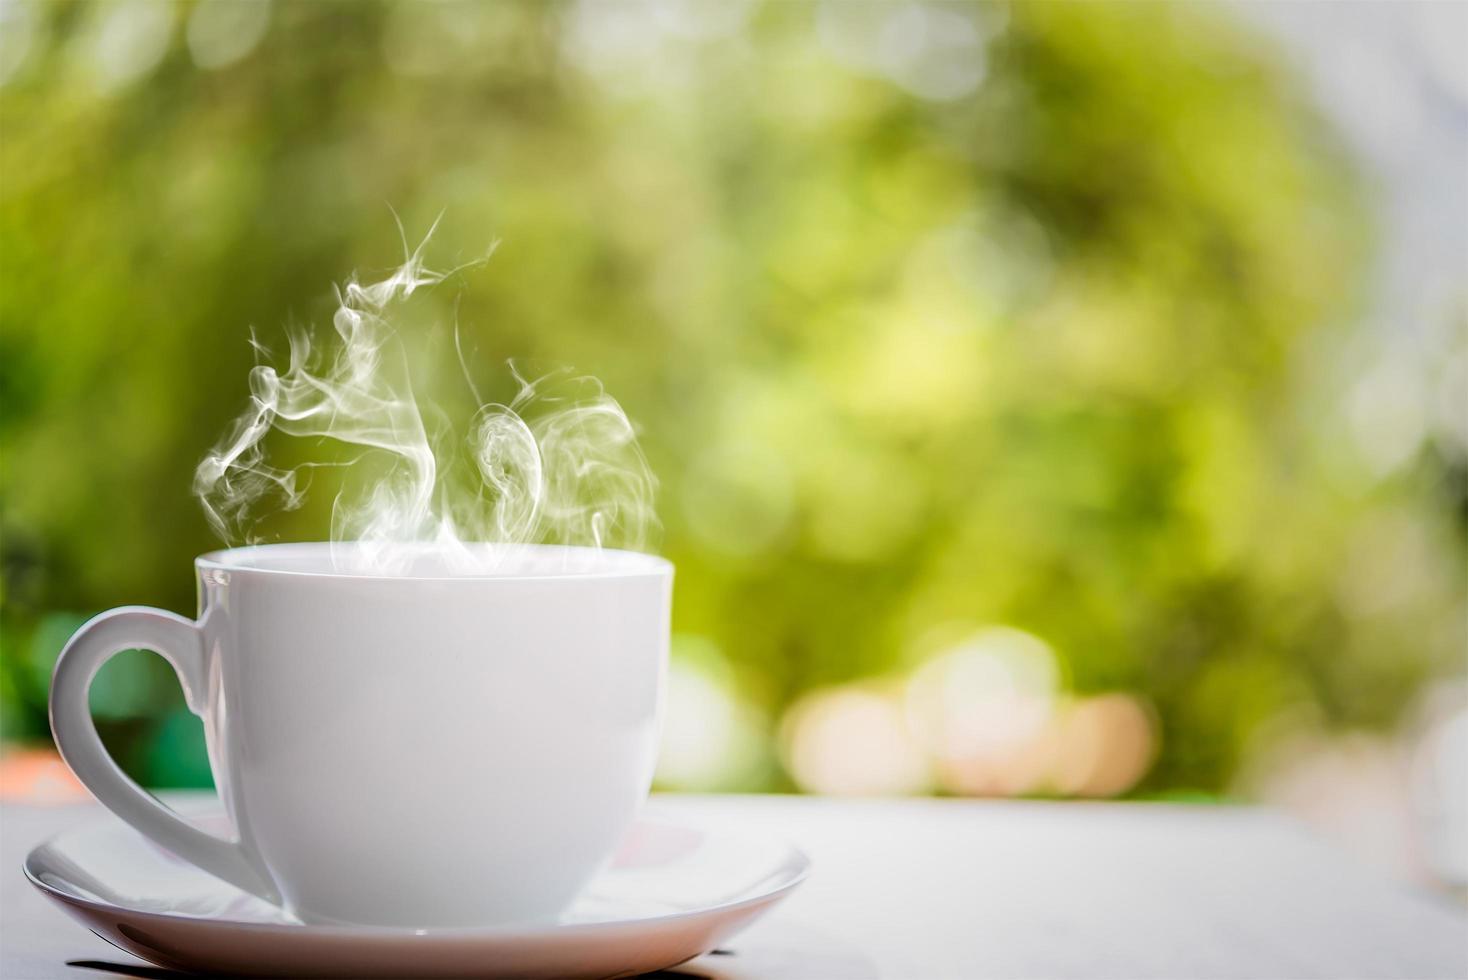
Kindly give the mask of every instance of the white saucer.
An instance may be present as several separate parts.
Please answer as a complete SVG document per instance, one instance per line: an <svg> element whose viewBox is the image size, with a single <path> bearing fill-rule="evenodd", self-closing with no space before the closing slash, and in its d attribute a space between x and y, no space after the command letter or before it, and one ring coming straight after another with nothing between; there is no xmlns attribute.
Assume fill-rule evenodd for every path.
<svg viewBox="0 0 1468 980"><path fill-rule="evenodd" d="M665 969L715 948L799 884L810 866L802 853L781 842L645 820L636 826L609 869L596 878L559 925L441 930L309 926L174 857L125 826L111 819L52 839L29 853L23 868L34 886L104 939L159 966L186 971L290 977L613 977ZM197 822L218 827L218 818Z"/></svg>

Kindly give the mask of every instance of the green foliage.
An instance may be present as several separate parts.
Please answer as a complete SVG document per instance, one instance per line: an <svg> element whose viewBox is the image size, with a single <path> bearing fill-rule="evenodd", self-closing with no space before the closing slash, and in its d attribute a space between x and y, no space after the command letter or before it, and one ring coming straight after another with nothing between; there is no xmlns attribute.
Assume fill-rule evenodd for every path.
<svg viewBox="0 0 1468 980"><path fill-rule="evenodd" d="M392 204L412 238L446 213L433 253L442 267L502 244L490 262L425 300L459 325L475 379L493 389L509 355L570 364L599 376L637 422L661 486L665 552L679 566L675 626L727 660L739 688L769 718L810 687L906 668L929 651L935 634L984 623L1013 623L1053 643L1076 690L1136 690L1155 704L1163 751L1147 788L1179 793L1225 787L1250 732L1273 713L1304 705L1334 724L1389 724L1427 673L1462 648L1463 537L1428 459L1383 483L1338 447L1339 425L1320 410L1321 360L1347 342L1369 238L1350 167L1263 47L1206 6L1043 4L1014 6L987 44L984 82L962 98L929 101L833 57L810 4L764 4L737 38L659 40L626 65L573 57L576 9L551 5L277 4L259 48L217 71L195 66L179 26L156 68L130 83L99 92L84 56L102 6L42 4L26 61L0 93L0 437L3 441L3 701L6 737L44 737L44 670L76 616L130 601L191 610L190 557L215 546L189 490L192 467L243 405L252 327L278 350L285 321L321 321L335 281L398 261ZM1359 529L1401 514L1428 534L1426 585L1400 603L1364 615L1338 601L1343 564ZM121 704L134 765L162 783L208 779L168 681L100 694ZM443 331L420 335L427 390L453 412L466 396ZM270 527L281 538L323 538L331 499L324 493ZM950 8L983 20L1003 8Z"/></svg>

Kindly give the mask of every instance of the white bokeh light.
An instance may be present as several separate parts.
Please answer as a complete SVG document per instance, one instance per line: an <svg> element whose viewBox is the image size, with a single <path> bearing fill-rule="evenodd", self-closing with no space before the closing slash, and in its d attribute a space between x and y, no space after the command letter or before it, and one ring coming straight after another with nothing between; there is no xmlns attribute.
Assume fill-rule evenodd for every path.
<svg viewBox="0 0 1468 980"><path fill-rule="evenodd" d="M1053 712L1059 681L1057 662L1049 646L1033 635L1006 627L992 627L979 632L920 667L909 682L905 705L911 725L931 752L941 757L1002 756L1039 733Z"/></svg>
<svg viewBox="0 0 1468 980"><path fill-rule="evenodd" d="M990 39L1004 27L1007 11L999 4L948 4L926 3L886 4L826 0L817 11L816 28L822 44L835 59L863 73L883 76L910 93L934 101L951 101L972 94L984 80L988 71L986 47Z"/></svg>
<svg viewBox="0 0 1468 980"><path fill-rule="evenodd" d="M221 69L242 60L258 45L268 29L272 0L200 0L191 13L186 28L186 42L195 64L205 69Z"/></svg>
<svg viewBox="0 0 1468 980"><path fill-rule="evenodd" d="M686 635L676 637L669 665L662 732L656 774L657 784L668 789L708 791L735 788L759 778L760 771L770 756L766 718L737 693L732 673L719 652L708 640Z"/></svg>
<svg viewBox="0 0 1468 980"><path fill-rule="evenodd" d="M117 91L147 75L157 66L167 51L174 28L175 6L165 0L120 0L120 2L99 5L90 12L91 20L76 36L70 53L77 68L99 93L107 94Z"/></svg>
<svg viewBox="0 0 1468 980"><path fill-rule="evenodd" d="M1348 417L1358 450L1373 472L1380 476L1386 476L1406 463L1416 454L1428 432L1429 408L1427 401L1429 394L1423 383L1423 372L1402 356L1387 355L1369 369L1350 391L1348 402Z"/></svg>
<svg viewBox="0 0 1468 980"><path fill-rule="evenodd" d="M36 48L44 25L39 4L28 0L0 0L0 86L4 85L17 76Z"/></svg>

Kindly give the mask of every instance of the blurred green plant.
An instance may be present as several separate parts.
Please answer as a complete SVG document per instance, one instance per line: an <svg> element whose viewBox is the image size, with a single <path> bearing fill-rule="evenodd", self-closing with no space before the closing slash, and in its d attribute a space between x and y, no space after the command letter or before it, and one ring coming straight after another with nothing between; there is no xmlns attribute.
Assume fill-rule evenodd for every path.
<svg viewBox="0 0 1468 980"><path fill-rule="evenodd" d="M286 320L319 321L330 308L329 284L398 261L389 202L415 236L441 211L440 266L502 244L490 264L430 298L486 379L511 355L595 372L644 429L644 445L661 481L666 552L679 566L675 623L696 678L718 678L737 694L741 732L818 686L911 669L964 629L1002 622L1046 639L1075 691L1139 691L1157 710L1162 752L1139 793L1224 789L1259 724L1298 709L1334 725L1387 725L1463 647L1464 499L1461 458L1429 445L1383 475L1344 439L1327 370L1350 341L1370 240L1358 184L1334 136L1302 101L1279 57L1213 7L1157 5L581 4L225 4L10 4L0 48L0 531L3 535L0 701L7 740L45 739L45 676L65 636L83 615L128 601L192 610L191 556L215 547L189 489L191 471L246 398L250 326L274 346ZM105 669L94 695L108 740L131 771L160 786L208 781L200 745L166 667L143 656ZM729 769L738 789L789 785L766 748ZM285 539L325 536L329 496L271 526ZM450 404L465 397L452 358L425 356L429 393ZM1385 553L1414 585L1377 602L1370 571ZM440 331L419 338L430 355L452 343Z"/></svg>

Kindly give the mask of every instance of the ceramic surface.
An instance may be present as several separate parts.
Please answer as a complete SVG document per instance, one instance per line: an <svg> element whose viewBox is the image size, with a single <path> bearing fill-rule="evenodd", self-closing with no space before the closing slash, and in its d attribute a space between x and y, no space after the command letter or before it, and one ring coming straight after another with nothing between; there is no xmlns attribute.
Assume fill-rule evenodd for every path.
<svg viewBox="0 0 1468 980"><path fill-rule="evenodd" d="M342 546L291 544L219 552L197 560L201 612L196 622L160 610L132 607L106 612L78 630L58 660L52 691L52 726L62 755L97 798L122 819L177 855L309 922L434 927L553 921L611 856L645 797L652 777L667 649L672 567L661 559L635 553L525 545L496 573L464 577L435 566L431 552L406 577L332 572ZM156 650L176 668L191 709L202 717L215 780L236 832L223 839L193 828L126 777L102 747L88 710L87 685L109 656L132 646Z"/></svg>
<svg viewBox="0 0 1468 980"><path fill-rule="evenodd" d="M30 852L24 872L38 889L103 938L160 966L182 970L265 976L318 977L605 977L633 975L669 967L715 948L794 888L806 874L809 864L801 853L775 840L707 832L691 826L638 821L613 860L555 925L466 929L409 929L302 925L281 909L197 869L121 825L110 821L60 836Z"/></svg>

